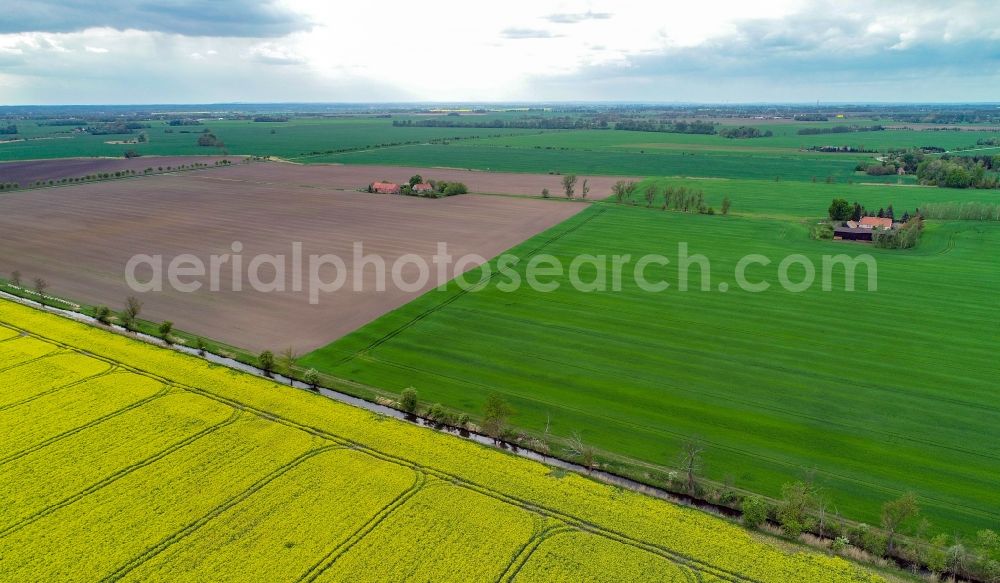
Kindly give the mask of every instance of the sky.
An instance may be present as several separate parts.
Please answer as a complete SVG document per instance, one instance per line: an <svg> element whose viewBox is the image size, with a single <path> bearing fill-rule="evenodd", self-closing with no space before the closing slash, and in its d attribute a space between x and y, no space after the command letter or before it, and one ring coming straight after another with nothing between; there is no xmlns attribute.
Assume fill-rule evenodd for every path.
<svg viewBox="0 0 1000 583"><path fill-rule="evenodd" d="M754 1L702 0L690 2L532 0L485 3L451 0L338 2L303 0L119 1L86 0L19 1L0 20L0 105L268 102L387 102L608 101L738 103L761 102L1000 102L1000 1L927 1L783 0Z"/></svg>

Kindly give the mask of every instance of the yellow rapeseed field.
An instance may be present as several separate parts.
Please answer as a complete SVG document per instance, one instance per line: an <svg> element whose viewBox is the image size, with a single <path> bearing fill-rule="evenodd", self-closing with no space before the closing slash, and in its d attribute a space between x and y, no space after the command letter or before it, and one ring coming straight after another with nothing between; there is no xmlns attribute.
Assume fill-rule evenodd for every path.
<svg viewBox="0 0 1000 583"><path fill-rule="evenodd" d="M399 580L436 581L881 581L879 577L841 559L805 550L790 551L723 520L646 496L622 490L453 437L389 419L321 397L5 301L0 305L0 581L376 581Z"/></svg>

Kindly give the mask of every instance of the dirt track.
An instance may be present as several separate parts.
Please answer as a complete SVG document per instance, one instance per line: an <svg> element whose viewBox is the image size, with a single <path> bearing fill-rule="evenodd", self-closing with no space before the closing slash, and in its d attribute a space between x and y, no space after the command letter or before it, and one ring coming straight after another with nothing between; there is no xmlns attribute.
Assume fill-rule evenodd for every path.
<svg viewBox="0 0 1000 583"><path fill-rule="evenodd" d="M208 279L202 276L203 288L191 294L170 290L139 295L144 303L142 317L156 321L170 319L179 328L254 350L292 347L302 352L322 346L435 286L432 278L420 291L404 292L389 284L386 292L374 291L374 269L364 269L365 291L356 292L349 289L321 296L319 305L309 305L307 290L264 293L250 291L246 266L256 253L291 255L292 242L302 242L304 254L337 254L350 264L354 241L362 242L365 254L378 254L389 264L409 252L429 259L440 242L447 242L452 256L473 253L489 258L584 209L585 204L472 195L435 199L339 191L312 167L267 163L0 194L0 274L19 270L25 283L42 276L50 285L49 294L119 309L131 291L123 280L126 261L135 254L164 255L164 264L179 254L192 253L208 264L210 255L230 253L234 240L243 243L242 291L232 290L230 269L221 269L221 292L208 292ZM260 271L262 281L270 281L273 271L266 267ZM500 184L493 175L479 184ZM408 281L414 281L415 270L407 268ZM284 277L291 288L290 266Z"/></svg>

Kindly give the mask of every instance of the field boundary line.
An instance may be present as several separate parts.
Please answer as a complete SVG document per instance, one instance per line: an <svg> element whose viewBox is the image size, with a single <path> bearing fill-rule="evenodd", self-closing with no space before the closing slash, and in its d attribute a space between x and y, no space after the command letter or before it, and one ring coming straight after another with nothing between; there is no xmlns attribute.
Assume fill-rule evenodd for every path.
<svg viewBox="0 0 1000 583"><path fill-rule="evenodd" d="M247 404L237 400L221 396L211 391L180 383L130 365L119 363L123 369L132 371L219 401L234 407L252 412L259 417L304 431L315 436L328 439L340 444L349 446L370 456L428 474L528 511L560 520L569 524L585 526L585 530L598 534L614 534L611 538L620 542L630 540L629 536L604 527L588 523L575 516L556 510L486 487L445 471L419 465L405 458L386 453L359 442L335 434L321 428L310 426ZM742 578L737 574L731 575L725 570L694 558L688 558L665 547L649 545L653 548L659 548L668 559L675 560L674 556L703 565L708 570L719 571L731 577L737 577L737 581L756 581L748 578ZM309 574L304 575L298 581L313 581L322 571L306 579ZM93 354L93 357L110 362L118 362L104 356ZM640 544L649 544L639 541L634 541ZM76 349L89 355L81 349ZM326 565L323 570L330 567Z"/></svg>
<svg viewBox="0 0 1000 583"><path fill-rule="evenodd" d="M53 346L53 350L44 354L1 368L0 369L0 373L4 373L22 366L34 363L40 360L68 353L72 351L67 349L60 350L61 347L57 346ZM8 339L5 341L15 340L26 337L32 337L30 336L19 336L12 339Z"/></svg>
<svg viewBox="0 0 1000 583"><path fill-rule="evenodd" d="M0 412L16 407L51 394L57 392L116 373L120 367L110 361L105 361L106 364L110 364L109 368L101 372L68 382L62 385L58 385L50 388L42 392L20 400L0 406Z"/></svg>
<svg viewBox="0 0 1000 583"><path fill-rule="evenodd" d="M29 454L45 448L54 443L130 411L162 397L170 392L170 387L164 384L158 392L134 402L81 425L52 436L28 448L13 453L4 458L0 458L0 466L16 460Z"/></svg>
<svg viewBox="0 0 1000 583"><path fill-rule="evenodd" d="M247 499L274 480L319 454L342 447L337 445L327 445L312 449L300 455L289 462L273 470L258 480L242 492L231 497L201 517L183 527L138 555L108 575L102 578L102 582L118 581L137 567L188 536L218 516Z"/></svg>
<svg viewBox="0 0 1000 583"><path fill-rule="evenodd" d="M411 498L424 489L427 479L427 475L419 469L414 469L415 476L413 484L380 510L366 522L339 543L297 579L296 582L312 582L321 575L335 562L380 525L383 521L408 502Z"/></svg>
<svg viewBox="0 0 1000 583"><path fill-rule="evenodd" d="M562 523L558 523L549 526L534 534L522 547L498 578L496 583L511 583L541 543L559 533L575 530L571 527Z"/></svg>
<svg viewBox="0 0 1000 583"><path fill-rule="evenodd" d="M74 494L35 513L0 531L0 539L46 516L85 497L98 491L135 471L152 464L161 459L236 421L241 414L241 410L234 410L230 417L205 428L196 433L191 435L144 459L116 471Z"/></svg>
<svg viewBox="0 0 1000 583"><path fill-rule="evenodd" d="M373 341L366 346L340 359L332 366L339 366L368 353L402 333L419 322L468 294L474 288L470 287L461 289L439 302L429 307L401 325ZM579 229L594 219L604 214L607 209L591 206L583 212L595 207L596 210L583 218L574 225L550 237L521 257L525 259L532 257L553 243ZM501 275L499 270L492 272L486 282L473 286L479 288Z"/></svg>

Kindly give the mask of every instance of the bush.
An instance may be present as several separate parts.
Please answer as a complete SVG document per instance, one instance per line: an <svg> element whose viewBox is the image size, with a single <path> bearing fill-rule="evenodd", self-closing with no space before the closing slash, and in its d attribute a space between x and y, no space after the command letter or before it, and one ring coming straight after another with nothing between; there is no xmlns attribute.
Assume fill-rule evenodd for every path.
<svg viewBox="0 0 1000 583"><path fill-rule="evenodd" d="M427 416L432 420L439 422L445 422L447 419L447 414L444 409L442 403L436 403L431 406Z"/></svg>
<svg viewBox="0 0 1000 583"><path fill-rule="evenodd" d="M767 520L768 514L768 507L766 501L762 498L758 496L749 496L743 500L742 508L743 516L743 524L749 528L757 528Z"/></svg>
<svg viewBox="0 0 1000 583"><path fill-rule="evenodd" d="M832 240L834 237L834 229L830 224L826 223L813 225L810 230L810 238L817 240Z"/></svg>
<svg viewBox="0 0 1000 583"><path fill-rule="evenodd" d="M411 414L416 412L418 404L418 396L417 391L411 387L403 390L401 394L399 403L400 409Z"/></svg>

